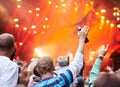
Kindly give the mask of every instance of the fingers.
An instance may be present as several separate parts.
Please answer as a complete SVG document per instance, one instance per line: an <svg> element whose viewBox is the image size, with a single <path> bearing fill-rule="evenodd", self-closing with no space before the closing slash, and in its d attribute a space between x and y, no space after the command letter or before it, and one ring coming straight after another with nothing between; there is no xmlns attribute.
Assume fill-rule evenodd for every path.
<svg viewBox="0 0 120 87"><path fill-rule="evenodd" d="M109 47L109 44L107 44L105 50L107 51Z"/></svg>
<svg viewBox="0 0 120 87"><path fill-rule="evenodd" d="M88 26L84 26L81 31L83 31L87 33L88 33L89 29L89 27Z"/></svg>

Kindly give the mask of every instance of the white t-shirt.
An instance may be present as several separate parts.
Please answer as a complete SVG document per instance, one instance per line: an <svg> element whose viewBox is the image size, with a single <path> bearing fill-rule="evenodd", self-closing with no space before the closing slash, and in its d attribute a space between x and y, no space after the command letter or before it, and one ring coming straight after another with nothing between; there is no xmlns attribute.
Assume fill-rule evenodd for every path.
<svg viewBox="0 0 120 87"><path fill-rule="evenodd" d="M16 86L16 85L18 81L18 66L15 62L11 61L8 57L4 56L0 56L0 87L12 87Z"/></svg>

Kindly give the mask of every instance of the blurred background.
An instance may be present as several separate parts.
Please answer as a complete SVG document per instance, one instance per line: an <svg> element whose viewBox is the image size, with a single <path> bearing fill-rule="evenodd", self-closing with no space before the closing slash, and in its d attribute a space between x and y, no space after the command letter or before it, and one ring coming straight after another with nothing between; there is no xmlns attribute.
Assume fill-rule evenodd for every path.
<svg viewBox="0 0 120 87"><path fill-rule="evenodd" d="M81 26L86 25L90 27L90 30L88 34L89 41L85 46L85 64L84 75L87 76L97 56L97 52L100 47L107 44L108 42L110 45L109 50L103 62L102 69L103 70L105 70L105 66L110 65L116 67L112 64L118 62L116 63L120 64L120 57L116 59L114 57L116 56L120 56L120 0L0 0L0 34L3 33L10 33L14 35L16 40L17 48L16 56L15 59L19 60L24 60L28 62L34 57L39 56L47 55L52 57L55 62L59 55L71 55L71 57L70 62L74 56L75 53L78 45L77 26L79 25ZM112 63L111 59L115 59ZM120 68L120 65L115 66ZM119 54L115 54L116 51Z"/></svg>

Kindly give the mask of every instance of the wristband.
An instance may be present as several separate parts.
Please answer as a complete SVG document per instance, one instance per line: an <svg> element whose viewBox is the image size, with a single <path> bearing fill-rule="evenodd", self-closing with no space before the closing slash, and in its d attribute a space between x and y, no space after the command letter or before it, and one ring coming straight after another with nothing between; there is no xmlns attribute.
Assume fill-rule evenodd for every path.
<svg viewBox="0 0 120 87"><path fill-rule="evenodd" d="M99 56L98 58L101 60L103 60L104 56Z"/></svg>

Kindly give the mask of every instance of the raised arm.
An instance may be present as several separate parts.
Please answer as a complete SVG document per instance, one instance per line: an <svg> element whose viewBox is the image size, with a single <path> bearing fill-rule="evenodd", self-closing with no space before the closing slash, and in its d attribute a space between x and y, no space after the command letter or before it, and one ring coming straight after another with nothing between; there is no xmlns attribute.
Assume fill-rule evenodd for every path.
<svg viewBox="0 0 120 87"><path fill-rule="evenodd" d="M85 26L81 29L82 30L78 32L79 41L77 50L75 56L74 60L70 63L69 68L73 75L73 79L78 75L83 66L83 56L84 50L85 40L87 36L88 32L88 28L89 27Z"/></svg>
<svg viewBox="0 0 120 87"><path fill-rule="evenodd" d="M93 87L94 85L95 80L96 80L100 73L101 64L104 57L108 49L108 45L109 46L108 44L105 49L105 47L101 48L98 52L98 57L95 62L93 66L89 76L90 82L89 83L89 87Z"/></svg>

